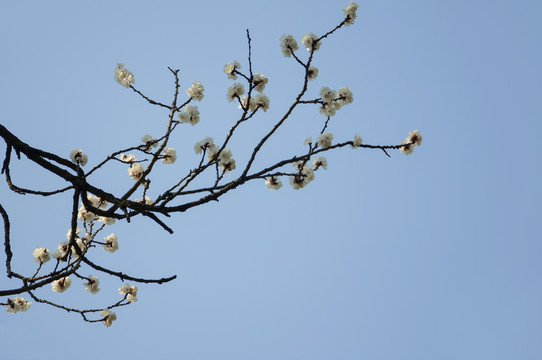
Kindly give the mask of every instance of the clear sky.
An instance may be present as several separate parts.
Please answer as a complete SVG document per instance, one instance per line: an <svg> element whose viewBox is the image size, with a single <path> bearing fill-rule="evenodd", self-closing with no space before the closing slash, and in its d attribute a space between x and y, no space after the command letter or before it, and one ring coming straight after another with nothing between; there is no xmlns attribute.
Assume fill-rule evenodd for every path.
<svg viewBox="0 0 542 360"><path fill-rule="evenodd" d="M98 253L96 260L136 276L159 277L178 273L178 280L164 286L140 285L137 304L116 310L118 320L110 327L84 323L79 316L34 303L27 313L10 314L0 310L0 359L118 358L209 359L542 359L542 252L541 205L542 33L542 2L535 0L398 0L360 1L357 22L324 41L313 62L321 70L308 93L317 98L320 87L351 87L355 101L339 111L329 127L338 141L359 133L367 144L397 144L411 129L418 129L425 139L412 155L346 149L328 154L328 170L299 192L286 185L279 192L269 191L262 182L251 183L212 203L167 220L176 233L171 236L146 219L134 219L132 227L120 222L110 229L119 236L120 249L116 254ZM159 135L168 115L112 81L115 64L122 61L135 75L135 85L150 97L170 102L173 82L167 66L180 69L183 89L200 80L207 90L199 107L202 119L196 127L185 127L171 142L180 156L177 163L161 170L156 184L179 175L193 158L193 143L208 135L221 140L240 112L224 96L230 83L221 68L236 59L246 68L246 28L252 32L254 70L269 77L270 110L243 128L231 149L239 162L248 156L246 150L287 108L301 84L300 66L280 54L279 37L287 32L299 40L305 32L324 33L340 22L346 1L301 0L249 1L2 1L0 5L0 122L27 143L66 157L75 146L85 149L91 166L115 150L138 143L143 134ZM47 200L11 194L5 185L0 185L0 201L11 215L15 270L32 272L35 246L55 248L69 227L70 195ZM264 150L263 161L303 151L303 138L316 135L323 119L316 109L305 107ZM94 296L87 293L77 279L64 295L45 288L38 294L68 305L102 306L118 299L120 281L85 270L101 279L101 292ZM47 190L65 185L25 161L12 163L13 178L21 184ZM118 193L133 183L121 166L94 176L94 182ZM2 289L19 285L2 277Z"/></svg>

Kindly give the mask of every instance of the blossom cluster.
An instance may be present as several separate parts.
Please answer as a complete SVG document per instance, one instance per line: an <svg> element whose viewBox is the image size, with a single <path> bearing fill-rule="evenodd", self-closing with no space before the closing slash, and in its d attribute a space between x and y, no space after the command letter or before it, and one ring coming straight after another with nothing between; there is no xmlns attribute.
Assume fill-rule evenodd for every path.
<svg viewBox="0 0 542 360"><path fill-rule="evenodd" d="M128 284L124 284L119 288L118 293L122 295L123 294L125 294L125 299L129 302L136 302L137 300L137 294L138 288L135 286L131 286Z"/></svg>
<svg viewBox="0 0 542 360"><path fill-rule="evenodd" d="M205 137L204 139L200 141L195 143L194 148L195 153L200 155L203 151L207 153L207 160L210 161L214 155L215 153L216 155L217 148L212 137Z"/></svg>
<svg viewBox="0 0 542 360"><path fill-rule="evenodd" d="M343 8L345 19L345 25L347 26L353 24L356 18L356 12L359 6L358 4L352 1L344 8Z"/></svg>
<svg viewBox="0 0 542 360"><path fill-rule="evenodd" d="M193 106L189 105L184 108L184 112L179 112L178 117L180 123L188 123L192 125L193 126L199 122L200 118L200 114L197 106Z"/></svg>
<svg viewBox="0 0 542 360"><path fill-rule="evenodd" d="M154 139L152 136L147 134L148 135L144 135L141 140L143 143L142 148L144 151L148 151L152 148L158 147L158 140ZM131 155L133 156L133 160L130 161L135 161L135 156Z"/></svg>
<svg viewBox="0 0 542 360"><path fill-rule="evenodd" d="M265 112L269 109L270 101L266 95L262 93L265 87L268 82L268 78L259 73L254 73L249 82L250 87L260 93L251 96L249 101L248 95L244 95L246 92L244 85L238 82L234 82L227 90L226 95L228 102L233 102L236 98L239 102L239 108L253 112L260 108ZM229 79L237 79L237 74L242 74L237 70L241 68L240 64L236 61L224 65L224 71Z"/></svg>
<svg viewBox="0 0 542 360"><path fill-rule="evenodd" d="M304 34L301 40L301 42L305 48L309 51L314 51L319 50L321 44L320 40L317 35L316 36L314 33Z"/></svg>
<svg viewBox="0 0 542 360"><path fill-rule="evenodd" d="M58 292L61 293L68 289L69 288L71 284L71 280L69 276L67 276L56 280L51 283L51 287L54 292Z"/></svg>
<svg viewBox="0 0 542 360"><path fill-rule="evenodd" d="M326 133L323 133L318 136L316 144L320 147L324 149L328 148L332 145L333 135L333 134L329 132L324 132Z"/></svg>
<svg viewBox="0 0 542 360"><path fill-rule="evenodd" d="M302 188L312 181L315 178L313 169L308 165L307 165L302 160L297 162L293 163L294 168L298 169L298 174L290 176L289 181L293 189L297 190Z"/></svg>
<svg viewBox="0 0 542 360"><path fill-rule="evenodd" d="M409 155L413 152L415 146L420 146L422 142L422 137L418 130L413 130L409 132L409 133L405 139L405 140L401 141L401 146L399 150L404 154Z"/></svg>
<svg viewBox="0 0 542 360"><path fill-rule="evenodd" d="M105 309L100 312L101 317L102 315L104 324L107 327L109 327L113 324L111 323L117 319L117 318L116 314L113 312L111 312L107 309Z"/></svg>
<svg viewBox="0 0 542 360"><path fill-rule="evenodd" d="M78 211L78 219L86 222L90 222L96 220L100 221L107 225L111 225L115 223L115 219L107 217L99 216L95 214L91 211L87 209L81 201L81 205ZM96 196L88 194L87 198L89 202L92 207L104 210L108 206L108 202Z"/></svg>
<svg viewBox="0 0 542 360"><path fill-rule="evenodd" d="M85 155L81 149L75 149L70 152L70 158L73 163L81 166L85 166L88 162L88 158L86 154Z"/></svg>
<svg viewBox="0 0 542 360"><path fill-rule="evenodd" d="M203 100L204 95L203 93L204 89L203 85L198 81L197 82L193 82L191 87L186 91L187 95L192 99L199 101Z"/></svg>
<svg viewBox="0 0 542 360"><path fill-rule="evenodd" d="M124 68L124 64L120 63L118 63L116 69L115 67L114 77L115 81L125 87L129 87L131 83L134 83L134 77L132 73L128 70Z"/></svg>
<svg viewBox="0 0 542 360"><path fill-rule="evenodd" d="M162 157L162 163L169 164L171 164L175 162L177 158L176 152L173 148L167 147L163 150Z"/></svg>
<svg viewBox="0 0 542 360"><path fill-rule="evenodd" d="M338 90L332 90L328 87L322 87L320 91L321 100L321 106L319 110L321 114L327 117L335 115L337 110L338 110L344 105L349 104L353 102L353 95L348 87L343 87Z"/></svg>
<svg viewBox="0 0 542 360"><path fill-rule="evenodd" d="M95 294L100 290L98 286L99 286L99 280L97 277L90 275L87 278L87 283L84 283L85 286L85 290L91 293L91 294Z"/></svg>
<svg viewBox="0 0 542 360"><path fill-rule="evenodd" d="M16 297L11 299L7 299L8 303L5 307L7 312L10 313L23 312L27 311L30 306L33 303L26 301L25 301L23 297Z"/></svg>
<svg viewBox="0 0 542 360"><path fill-rule="evenodd" d="M239 62L235 61L231 62L233 63L229 63L225 65L223 70L226 74L228 77L228 79L232 79L235 80L237 79L236 70L241 68L241 66Z"/></svg>

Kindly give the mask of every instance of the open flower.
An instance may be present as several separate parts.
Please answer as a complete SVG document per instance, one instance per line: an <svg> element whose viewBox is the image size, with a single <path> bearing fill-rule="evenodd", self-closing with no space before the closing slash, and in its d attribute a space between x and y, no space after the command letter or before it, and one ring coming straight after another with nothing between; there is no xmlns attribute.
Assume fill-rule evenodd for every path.
<svg viewBox="0 0 542 360"><path fill-rule="evenodd" d="M194 148L194 150L196 154L200 154L204 151L208 151L211 152L216 150L216 146L212 137L205 137L204 139L200 141L195 143Z"/></svg>
<svg viewBox="0 0 542 360"><path fill-rule="evenodd" d="M414 130L410 131L405 140L405 141L410 143L414 143L414 145L420 146L422 142L422 136L419 132L418 130Z"/></svg>
<svg viewBox="0 0 542 360"><path fill-rule="evenodd" d="M313 33L308 33L310 34L304 34L302 38L301 42L305 47L308 51L315 51L319 49L321 43L322 42L318 41L318 36Z"/></svg>
<svg viewBox="0 0 542 360"><path fill-rule="evenodd" d="M79 164L80 166L84 166L88 163L88 159L87 155L83 153L81 149L75 149L70 152L70 157L71 161L75 164Z"/></svg>
<svg viewBox="0 0 542 360"><path fill-rule="evenodd" d="M329 148L332 144L333 134L329 132L325 132L327 133L320 134L317 139L317 145L324 149L327 148Z"/></svg>
<svg viewBox="0 0 542 360"><path fill-rule="evenodd" d="M338 90L337 95L338 100L341 104L342 105L349 104L353 102L353 94L348 87L343 87Z"/></svg>
<svg viewBox="0 0 542 360"><path fill-rule="evenodd" d="M134 77L132 73L126 69L124 68L124 64L118 63L116 69L115 67L115 72L114 79L120 84L125 87L129 87L131 83L134 83Z"/></svg>
<svg viewBox="0 0 542 360"><path fill-rule="evenodd" d="M273 176L269 176L271 177L267 177L265 181L266 186L271 190L277 190L281 188L282 187L282 183L280 180Z"/></svg>
<svg viewBox="0 0 542 360"><path fill-rule="evenodd" d="M168 147L163 150L162 157L163 157L161 161L166 164L171 164L175 162L177 158L176 152L177 151L172 148Z"/></svg>
<svg viewBox="0 0 542 360"><path fill-rule="evenodd" d="M154 148L158 146L158 141L152 137L153 136L146 134L148 135L144 135L141 140L143 142L144 146L143 145L143 150L147 151L151 149L149 148ZM132 161L136 160L135 159L135 156L134 158ZM125 161L127 160L122 160Z"/></svg>
<svg viewBox="0 0 542 360"><path fill-rule="evenodd" d="M128 173L131 178L136 181L143 175L144 171L143 166L139 163L132 163L128 169Z"/></svg>
<svg viewBox="0 0 542 360"><path fill-rule="evenodd" d="M40 264L42 264L50 260L50 253L48 249L46 248L39 248L37 246L33 252L33 256L36 262Z"/></svg>
<svg viewBox="0 0 542 360"><path fill-rule="evenodd" d="M118 289L119 294L126 294L126 300L130 302L136 302L137 300L137 294L138 288L135 286L131 286L128 284L124 284Z"/></svg>
<svg viewBox="0 0 542 360"><path fill-rule="evenodd" d="M12 299L8 298L8 303L5 307L7 312L10 313L23 312L28 310L28 309L32 303L27 301L25 301L23 297L16 297Z"/></svg>
<svg viewBox="0 0 542 360"><path fill-rule="evenodd" d="M228 100L228 102L231 102L238 97L239 97L245 93L245 90L244 85L238 82L234 82L233 85L228 88L226 96Z"/></svg>
<svg viewBox="0 0 542 360"><path fill-rule="evenodd" d="M236 70L241 68L241 66L239 62L235 61L231 62L233 63L229 63L225 65L223 70L227 75L228 78L233 80L237 79L237 75L235 73Z"/></svg>
<svg viewBox="0 0 542 360"><path fill-rule="evenodd" d="M268 82L268 78L258 73L254 73L253 76L252 84L254 85L254 89L259 92L261 92L264 90L265 86Z"/></svg>
<svg viewBox="0 0 542 360"><path fill-rule="evenodd" d="M218 158L218 162L224 173L234 170L236 167L236 163L232 156L232 153L230 149L224 149L220 154Z"/></svg>
<svg viewBox="0 0 542 360"><path fill-rule="evenodd" d="M283 34L280 39L281 43L280 45L281 49L282 52L285 57L291 57L292 53L298 50L300 48L299 47L296 41L292 35L289 35Z"/></svg>
<svg viewBox="0 0 542 360"><path fill-rule="evenodd" d="M363 141L361 137L357 134L355 134L351 148L356 148L361 146Z"/></svg>
<svg viewBox="0 0 542 360"><path fill-rule="evenodd" d="M51 283L52 291L61 293L63 292L70 287L71 283L71 279L67 276L60 279L56 280Z"/></svg>
<svg viewBox="0 0 542 360"><path fill-rule="evenodd" d="M109 327L113 324L111 323L117 319L117 318L116 314L113 312L108 311L110 310L105 309L100 312L100 315L104 317L103 319L104 325L107 327Z"/></svg>
<svg viewBox="0 0 542 360"><path fill-rule="evenodd" d="M326 157L320 156L316 158L311 162L315 171L317 170L321 167L325 170L327 170L327 159L325 158Z"/></svg>
<svg viewBox="0 0 542 360"><path fill-rule="evenodd" d="M84 283L85 287L85 290L91 293L91 294L95 294L100 290L98 286L99 286L99 282L98 278L91 275L89 275L87 279L87 283Z"/></svg>
<svg viewBox="0 0 542 360"><path fill-rule="evenodd" d="M303 162L297 162L292 164L296 169L300 169L299 174L292 176L290 176L289 180L292 187L296 190L301 189L313 180L314 180L314 173L311 167L307 165L303 165Z"/></svg>
<svg viewBox="0 0 542 360"><path fill-rule="evenodd" d="M255 111L256 109L261 108L265 113L269 107L270 101L268 97L264 94L262 93L258 93L260 94L257 94L253 97L250 100L249 110L251 111Z"/></svg>
<svg viewBox="0 0 542 360"><path fill-rule="evenodd" d="M119 249L118 238L115 234L111 234L109 235L103 239L105 243L103 246L104 249L109 252L112 253Z"/></svg>
<svg viewBox="0 0 542 360"><path fill-rule="evenodd" d="M358 4L352 1L344 8L343 8L345 19L345 25L348 26L348 25L353 24L356 17L356 12L358 8Z"/></svg>
<svg viewBox="0 0 542 360"><path fill-rule="evenodd" d="M410 155L413 151L415 145L405 140L404 140L400 142L401 147L399 148L400 152L406 155Z"/></svg>
<svg viewBox="0 0 542 360"><path fill-rule="evenodd" d="M184 123L189 123L193 126L198 123L200 119L198 107L189 105L188 106L184 108L184 112L178 114L178 116L179 122Z"/></svg>
<svg viewBox="0 0 542 360"><path fill-rule="evenodd" d="M315 80L318 74L318 68L317 68L314 66L309 66L308 70L307 71L307 76L309 80Z"/></svg>
<svg viewBox="0 0 542 360"><path fill-rule="evenodd" d="M199 101L201 101L204 96L203 92L204 88L202 84L198 81L197 82L193 82L191 87L187 90L187 95L192 99Z"/></svg>

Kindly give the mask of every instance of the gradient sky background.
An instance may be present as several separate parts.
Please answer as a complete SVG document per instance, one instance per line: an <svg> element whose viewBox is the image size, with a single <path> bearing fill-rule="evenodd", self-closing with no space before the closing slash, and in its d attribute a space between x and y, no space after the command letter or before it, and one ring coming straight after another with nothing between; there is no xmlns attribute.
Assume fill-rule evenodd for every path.
<svg viewBox="0 0 542 360"><path fill-rule="evenodd" d="M329 168L304 189L296 192L287 185L278 192L269 191L262 182L252 182L212 203L175 216L167 222L176 232L171 236L146 219L136 219L131 226L119 222L109 230L119 236L120 249L115 255L96 250L96 261L137 276L156 277L178 274L178 280L164 286L140 285L137 304L116 310L118 319L111 328L83 322L79 316L34 303L28 312L14 315L0 310L0 359L116 358L151 359L542 359L541 220L542 2L536 0L360 1L357 22L324 41L314 60L320 71L306 98L317 98L320 87L351 87L355 102L341 109L330 125L336 141L350 139L357 131L368 144L396 144L415 128L424 136L423 144L408 157L394 151L388 159L381 151L345 150L327 153ZM68 157L73 147L83 148L93 166L110 152L138 143L143 134L160 135L168 115L112 81L115 64L122 61L135 74L135 85L149 96L169 103L173 80L166 67L180 68L183 90L196 80L205 86L205 98L198 104L202 119L196 127L184 126L170 143L179 153L177 164L159 168L152 184L166 183L196 161L192 144L207 135L221 140L240 112L224 96L231 81L221 72L224 64L236 59L247 69L245 28L252 32L254 70L269 77L270 110L242 128L231 147L238 164L249 156L246 151L287 108L301 85L301 67L280 53L279 36L288 32L299 40L305 32L324 33L340 22L346 1L87 1L5 1L0 2L0 77L0 122L30 145ZM0 185L0 200L11 216L15 271L32 273L35 265L31 251L37 246L54 249L69 227L70 194L50 199L16 196ZM261 164L303 151L303 138L316 135L324 119L315 108L303 107L264 149ZM37 294L65 304L98 307L117 301L120 281L85 270L101 278L101 293L91 296L75 278L68 292L56 295L47 287ZM25 161L12 161L13 178L20 184L46 190L65 185ZM120 163L93 177L94 182L118 193L133 183ZM2 289L20 285L4 277L0 281Z"/></svg>

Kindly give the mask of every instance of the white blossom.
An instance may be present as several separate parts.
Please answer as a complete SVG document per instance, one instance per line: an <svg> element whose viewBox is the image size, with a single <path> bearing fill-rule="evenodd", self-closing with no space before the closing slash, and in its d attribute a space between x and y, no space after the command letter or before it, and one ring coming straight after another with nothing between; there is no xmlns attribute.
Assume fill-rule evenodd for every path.
<svg viewBox="0 0 542 360"><path fill-rule="evenodd" d="M322 134L320 134L317 139L317 145L324 149L327 148L328 148L332 145L332 141L333 137L332 133L328 132Z"/></svg>
<svg viewBox="0 0 542 360"><path fill-rule="evenodd" d="M56 280L51 283L52 291L61 293L63 292L70 287L71 283L71 279L70 280L69 276Z"/></svg>
<svg viewBox="0 0 542 360"><path fill-rule="evenodd" d="M175 162L177 158L176 152L177 151L172 148L168 147L164 149L162 155L163 157L161 161L166 164L171 164Z"/></svg>
<svg viewBox="0 0 542 360"><path fill-rule="evenodd" d="M135 155L131 154L126 155L128 154L121 153L119 157L119 159L123 162L127 163L131 163L135 161L136 161L136 159Z"/></svg>
<svg viewBox="0 0 542 360"><path fill-rule="evenodd" d="M58 260L62 261L66 261L69 245L69 241L63 241L58 244L57 250L52 253L52 257ZM77 237L75 240L78 247L83 253L86 251L87 245L83 239ZM71 254L72 258L78 258L78 255L74 245L71 248Z"/></svg>
<svg viewBox="0 0 542 360"><path fill-rule="evenodd" d="M104 325L107 327L109 327L113 324L111 323L117 319L117 318L116 314L113 312L108 311L110 310L105 309L100 312L100 315L104 317L103 322L104 320Z"/></svg>
<svg viewBox="0 0 542 360"><path fill-rule="evenodd" d="M33 252L33 256L36 262L40 264L47 263L50 259L50 251L46 248L39 248L37 246Z"/></svg>
<svg viewBox="0 0 542 360"><path fill-rule="evenodd" d="M178 116L179 122L184 123L189 123L193 126L198 123L200 119L198 107L189 105L188 106L184 108L184 112L178 114Z"/></svg>
<svg viewBox="0 0 542 360"><path fill-rule="evenodd" d="M337 92L333 90L332 90L328 87L322 87L320 90L320 95L322 102L327 103L329 103L333 101L337 98Z"/></svg>
<svg viewBox="0 0 542 360"><path fill-rule="evenodd" d="M107 207L108 203L107 201L91 194L87 194L87 199L93 207L98 208L104 209Z"/></svg>
<svg viewBox="0 0 542 360"><path fill-rule="evenodd" d="M249 96L245 95L241 97L240 98L240 104L238 106L239 109L241 109L245 110L247 107L247 103L248 97Z"/></svg>
<svg viewBox="0 0 542 360"><path fill-rule="evenodd" d="M232 153L230 149L224 149L220 154L218 158L218 162L222 169L223 169L224 173L234 170L236 167L236 163L234 159L232 157Z"/></svg>
<svg viewBox="0 0 542 360"><path fill-rule="evenodd" d="M233 85L228 88L226 96L228 100L228 102L232 102L235 98L239 97L245 93L245 90L244 85L238 82L234 82Z"/></svg>
<svg viewBox="0 0 542 360"><path fill-rule="evenodd" d="M406 142L410 143L414 143L414 145L420 146L422 142L422 136L419 132L418 130L414 130L410 131L405 140Z"/></svg>
<svg viewBox="0 0 542 360"><path fill-rule="evenodd" d="M104 245L103 243L103 248L107 251L111 253L112 253L119 249L118 238L115 234L111 234L104 238L103 239L105 243Z"/></svg>
<svg viewBox="0 0 542 360"><path fill-rule="evenodd" d="M292 164L297 169L301 168L298 175L290 176L289 180L292 187L296 190L301 189L313 180L314 180L314 173L311 167L303 164L303 162L297 162Z"/></svg>
<svg viewBox="0 0 542 360"><path fill-rule="evenodd" d="M205 150L210 152L216 149L213 138L209 137L205 137L204 139L200 141L195 143L194 148L194 150L196 154L200 154Z"/></svg>
<svg viewBox="0 0 542 360"><path fill-rule="evenodd" d="M191 87L187 90L187 95L192 99L199 101L201 101L204 96L203 94L204 88L202 84L198 81L197 82L193 82Z"/></svg>
<svg viewBox="0 0 542 360"><path fill-rule="evenodd" d="M115 69L115 74L114 79L120 84L125 87L129 87L131 83L134 83L134 77L132 73L126 69L124 68L124 64L118 63L116 68Z"/></svg>
<svg viewBox="0 0 542 360"><path fill-rule="evenodd" d="M356 148L361 146L363 141L361 137L357 134L355 134L353 141L353 145L352 143L351 148Z"/></svg>
<svg viewBox="0 0 542 360"><path fill-rule="evenodd" d="M124 284L118 289L119 294L126 294L126 300L130 302L136 302L137 300L137 294L138 288L135 286L131 286L128 284Z"/></svg>
<svg viewBox="0 0 542 360"><path fill-rule="evenodd" d="M73 149L70 153L70 157L71 161L75 164L80 164L78 165L83 166L87 165L88 159L87 155L83 153L81 149Z"/></svg>
<svg viewBox="0 0 542 360"><path fill-rule="evenodd" d="M135 198L135 202L148 205L151 205L153 201L151 199L149 196L145 196L145 199L143 200L137 198L136 200Z"/></svg>
<svg viewBox="0 0 542 360"><path fill-rule="evenodd" d="M336 109L337 111L340 107L340 106L337 101L333 101L328 103L324 103L320 106L319 111L323 116L327 117L334 116L336 113Z"/></svg>
<svg viewBox="0 0 542 360"><path fill-rule="evenodd" d="M231 63L229 63L225 65L223 70L227 75L228 78L233 80L237 79L237 75L235 74L235 70L242 68L238 61L234 61Z"/></svg>
<svg viewBox="0 0 542 360"><path fill-rule="evenodd" d="M313 144L312 143L312 137L307 137L306 139L305 137L304 144L305 145Z"/></svg>
<svg viewBox="0 0 542 360"><path fill-rule="evenodd" d="M347 87L343 87L338 90L337 95L338 101L342 104L349 104L353 102L353 95L349 88Z"/></svg>
<svg viewBox="0 0 542 360"><path fill-rule="evenodd" d="M311 33L303 35L301 42L309 52L311 50L315 51L319 49L320 47L321 42L317 41L318 37L318 36L311 32Z"/></svg>
<svg viewBox="0 0 542 360"><path fill-rule="evenodd" d="M309 66L308 70L307 71L307 75L309 80L315 80L318 75L318 71L320 70L314 66Z"/></svg>
<svg viewBox="0 0 542 360"><path fill-rule="evenodd" d="M400 145L405 145L399 148L400 152L406 155L410 155L413 151L415 145L405 140L404 140L400 142Z"/></svg>
<svg viewBox="0 0 542 360"><path fill-rule="evenodd" d="M358 4L352 1L344 8L343 8L345 19L346 20L345 25L348 26L354 23L354 21L356 17L356 12L358 8Z"/></svg>
<svg viewBox="0 0 542 360"><path fill-rule="evenodd" d="M52 253L52 257L58 260L62 261L66 261L65 257L66 257L68 250L69 245L68 247L69 242L67 241L63 241L65 242L60 242L58 245L58 249Z"/></svg>
<svg viewBox="0 0 542 360"><path fill-rule="evenodd" d="M148 135L144 135L141 140L142 141L144 145L143 150L147 151L151 149L149 148L153 148L158 147L158 141L152 137L153 136L146 134ZM133 160L134 162L135 160L135 156Z"/></svg>
<svg viewBox="0 0 542 360"><path fill-rule="evenodd" d="M139 163L132 163L128 169L128 173L131 178L136 181L143 175L144 171L143 166Z"/></svg>
<svg viewBox="0 0 542 360"><path fill-rule="evenodd" d="M267 78L263 75L258 73L254 73L253 76L252 84L254 85L254 89L259 92L261 92L264 90L265 86L268 82L268 78Z"/></svg>
<svg viewBox="0 0 542 360"><path fill-rule="evenodd" d="M85 222L90 222L95 220L99 217L97 215L90 211L85 208L83 204L82 204L78 210L78 219Z"/></svg>
<svg viewBox="0 0 542 360"><path fill-rule="evenodd" d="M98 278L91 275L89 275L85 284L84 282L85 288L85 290L91 293L91 294L95 294L100 290L98 286L99 286L99 282Z"/></svg>
<svg viewBox="0 0 542 360"><path fill-rule="evenodd" d="M264 94L262 93L258 93L260 94L257 94L253 97L250 100L249 110L254 111L259 108L261 108L265 113L269 107L270 101L268 97Z"/></svg>
<svg viewBox="0 0 542 360"><path fill-rule="evenodd" d="M30 306L33 303L26 301L25 301L23 297L16 297L11 299L9 298L7 299L8 303L5 307L7 312L10 313L23 312L27 311Z"/></svg>
<svg viewBox="0 0 542 360"><path fill-rule="evenodd" d="M106 225L111 225L115 223L116 221L116 219L111 217L107 217L101 216L98 219L98 221L104 223Z"/></svg>
<svg viewBox="0 0 542 360"><path fill-rule="evenodd" d="M321 156L317 157L318 158L313 159L312 164L315 171L319 169L321 167L325 170L327 170L327 160L325 157Z"/></svg>
<svg viewBox="0 0 542 360"><path fill-rule="evenodd" d="M271 177L267 177L265 181L266 186L271 190L277 190L281 188L282 187L282 183L280 180L273 176L269 176Z"/></svg>
<svg viewBox="0 0 542 360"><path fill-rule="evenodd" d="M280 39L281 43L281 50L284 56L287 57L291 57L292 53L296 51L300 48L299 47L296 41L292 35L289 35L283 34Z"/></svg>
<svg viewBox="0 0 542 360"><path fill-rule="evenodd" d="M71 227L70 230L69 228L66 234L67 239L70 240L71 240L72 231ZM77 235L81 233L82 230L78 227L76 227L75 235L77 238Z"/></svg>

